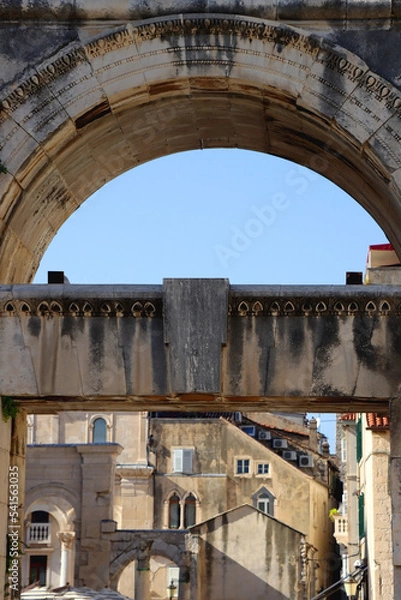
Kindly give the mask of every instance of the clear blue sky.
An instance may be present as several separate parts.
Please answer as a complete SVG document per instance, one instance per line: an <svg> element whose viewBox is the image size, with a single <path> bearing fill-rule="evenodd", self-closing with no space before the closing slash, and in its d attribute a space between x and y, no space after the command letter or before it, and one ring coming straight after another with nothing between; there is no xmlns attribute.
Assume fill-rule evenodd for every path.
<svg viewBox="0 0 401 600"><path fill-rule="evenodd" d="M48 270L63 270L72 283L93 283L160 284L165 277L226 277L234 284L344 284L346 271L364 271L368 245L387 242L385 235L368 214L348 195L329 181L309 170L287 161L259 153L237 150L201 150L172 155L135 168L104 186L81 206L61 228L45 254L35 279L35 283L46 283ZM327 434L333 451L333 415L321 415L321 431Z"/></svg>

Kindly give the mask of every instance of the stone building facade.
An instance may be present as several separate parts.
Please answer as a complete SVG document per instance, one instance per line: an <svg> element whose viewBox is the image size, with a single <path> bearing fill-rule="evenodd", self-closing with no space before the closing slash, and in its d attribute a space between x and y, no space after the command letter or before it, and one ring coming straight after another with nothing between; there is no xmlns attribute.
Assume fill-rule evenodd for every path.
<svg viewBox="0 0 401 600"><path fill-rule="evenodd" d="M228 535L227 552L234 552L240 531L248 533L241 546L246 549L251 540L257 540L266 550L257 553L251 570L264 572L262 589L282 590L278 598L312 597L315 592L326 587L334 577L334 540L328 515L332 503L336 471L324 439L317 435L315 420L307 427L302 422L266 415L256 415L259 420L253 420L240 413L199 415L130 413L101 413L68 412L58 415L35 415L28 418L28 433L25 528L25 546L22 571L24 585L35 580L50 588L71 584L99 589L108 584L129 597L167 598L167 589L173 580L179 599L203 600L212 574L205 568L210 527ZM284 574L269 569L269 578L262 565L271 562L271 544L265 541L273 533L293 541L288 559L294 566L291 583L283 580ZM236 559L245 574L250 570L247 560L248 551L239 552L237 543ZM230 598L240 598L237 586L233 585ZM141 546L147 557L142 563L138 553ZM213 570L213 578L225 576L218 570ZM296 579L298 597L288 590L294 589ZM243 518L246 527L237 523Z"/></svg>

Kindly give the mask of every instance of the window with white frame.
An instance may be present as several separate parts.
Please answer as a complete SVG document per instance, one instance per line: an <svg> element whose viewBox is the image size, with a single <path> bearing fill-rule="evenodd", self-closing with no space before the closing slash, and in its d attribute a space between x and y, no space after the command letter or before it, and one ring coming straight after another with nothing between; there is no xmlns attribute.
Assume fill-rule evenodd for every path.
<svg viewBox="0 0 401 600"><path fill-rule="evenodd" d="M268 476L270 473L270 464L268 463L258 462L257 465L257 475L261 475Z"/></svg>
<svg viewBox="0 0 401 600"><path fill-rule="evenodd" d="M182 473L189 474L193 473L193 449L183 448L177 448L173 450L173 473Z"/></svg>
<svg viewBox="0 0 401 600"><path fill-rule="evenodd" d="M237 458L236 461L236 466L235 471L237 475L243 475L250 474L251 470L251 464L250 458L243 457L241 458Z"/></svg>
<svg viewBox="0 0 401 600"><path fill-rule="evenodd" d="M274 512L275 498L273 494L264 486L258 490L252 497L253 505L254 506L261 511L271 516L274 516Z"/></svg>

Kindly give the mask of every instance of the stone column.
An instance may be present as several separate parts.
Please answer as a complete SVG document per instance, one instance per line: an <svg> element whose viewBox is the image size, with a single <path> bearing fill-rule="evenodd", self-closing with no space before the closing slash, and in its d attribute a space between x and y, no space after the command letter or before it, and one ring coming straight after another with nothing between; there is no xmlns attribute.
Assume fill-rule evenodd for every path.
<svg viewBox="0 0 401 600"><path fill-rule="evenodd" d="M111 521L113 517L115 474L115 466L117 457L123 449L117 444L111 443L109 444L93 444L77 445L77 450L82 457L81 473L82 481L81 522L81 531L78 585L85 585L94 589L99 590L109 585L109 576L111 541L102 538L102 523Z"/></svg>
<svg viewBox="0 0 401 600"><path fill-rule="evenodd" d="M59 586L64 586L68 583L74 583L68 580L69 574L69 570L71 562L70 559L70 555L73 541L75 537L75 532L59 532L57 535L61 543L60 571L60 579Z"/></svg>
<svg viewBox="0 0 401 600"><path fill-rule="evenodd" d="M390 488L392 508L392 530L393 552L394 578L394 598L401 598L401 397L397 397L390 400L390 474Z"/></svg>
<svg viewBox="0 0 401 600"><path fill-rule="evenodd" d="M191 579L190 575L192 560L192 552L188 551L180 551L179 574L179 591L178 600L191 600L191 587L190 589Z"/></svg>
<svg viewBox="0 0 401 600"><path fill-rule="evenodd" d="M135 600L150 600L150 550L153 542L140 542L137 552L137 566L135 580Z"/></svg>

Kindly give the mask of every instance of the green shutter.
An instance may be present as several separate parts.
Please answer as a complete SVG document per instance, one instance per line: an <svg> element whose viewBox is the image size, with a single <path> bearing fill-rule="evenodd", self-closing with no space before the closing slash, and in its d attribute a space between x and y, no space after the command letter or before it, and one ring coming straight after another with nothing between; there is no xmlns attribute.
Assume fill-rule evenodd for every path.
<svg viewBox="0 0 401 600"><path fill-rule="evenodd" d="M361 461L363 448L362 447L362 419L360 416L356 424L356 457L358 462Z"/></svg>
<svg viewBox="0 0 401 600"><path fill-rule="evenodd" d="M365 526L364 495L365 494L361 493L358 498L358 509L359 531L359 537L360 539L364 537L365 535Z"/></svg>

